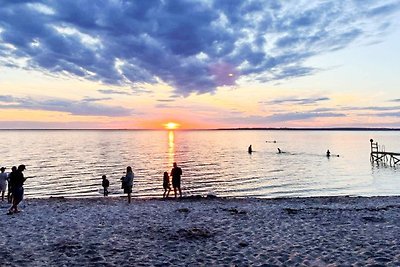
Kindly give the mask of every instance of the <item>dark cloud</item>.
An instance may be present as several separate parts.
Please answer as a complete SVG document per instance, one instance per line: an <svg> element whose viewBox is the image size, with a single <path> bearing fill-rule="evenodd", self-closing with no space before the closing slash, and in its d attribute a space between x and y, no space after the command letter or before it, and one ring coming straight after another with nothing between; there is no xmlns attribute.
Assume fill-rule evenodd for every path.
<svg viewBox="0 0 400 267"><path fill-rule="evenodd" d="M117 107L104 105L95 103L94 102L98 101L106 99L91 99L87 98L80 101L76 101L64 99L60 99L56 98L52 99L47 98L45 99L36 99L28 97L23 98L15 97L9 95L0 96L0 109L17 109L40 110L54 111L65 112L69 113L73 115L90 116L104 116L111 117L128 116L132 114L132 110L121 107Z"/></svg>
<svg viewBox="0 0 400 267"><path fill-rule="evenodd" d="M318 70L305 65L305 61L315 55L343 48L365 36L379 36L382 30L393 24L393 14L399 12L400 3L396 0L374 1L322 1L310 3L306 1L220 0L165 1L159 0L133 1L93 0L34 0L28 1L0 1L0 65L16 66L14 59L25 59L25 68L56 74L66 73L90 80L116 85L165 82L175 88L175 94L183 96L193 93L206 93L215 91L217 87L235 85L239 77L248 77L262 81L269 81L309 75Z"/></svg>
<svg viewBox="0 0 400 267"><path fill-rule="evenodd" d="M327 101L331 99L327 97L306 98L300 98L293 97L289 98L281 98L269 101L263 103L275 105L282 104L292 104L305 105L309 105L316 104L322 101Z"/></svg>

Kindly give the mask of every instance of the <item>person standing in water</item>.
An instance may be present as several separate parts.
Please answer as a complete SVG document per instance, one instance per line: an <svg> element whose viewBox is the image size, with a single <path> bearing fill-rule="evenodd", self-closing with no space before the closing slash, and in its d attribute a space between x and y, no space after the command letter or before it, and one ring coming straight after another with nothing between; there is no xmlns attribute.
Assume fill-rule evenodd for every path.
<svg viewBox="0 0 400 267"><path fill-rule="evenodd" d="M172 176L172 184L174 189L175 197L176 199L177 195L177 189L179 192L180 198L182 198L181 185L181 180L182 170L179 166L178 168L176 161L175 163L174 161L170 176Z"/></svg>
<svg viewBox="0 0 400 267"><path fill-rule="evenodd" d="M252 147L252 146L251 144L248 148L248 153L251 154L253 152Z"/></svg>
<svg viewBox="0 0 400 267"><path fill-rule="evenodd" d="M329 148L326 153L326 156L329 157L331 156L331 151L330 153Z"/></svg>
<svg viewBox="0 0 400 267"><path fill-rule="evenodd" d="M168 172L164 172L163 179L163 186L164 190L163 197L164 198L168 197L171 190L169 178Z"/></svg>

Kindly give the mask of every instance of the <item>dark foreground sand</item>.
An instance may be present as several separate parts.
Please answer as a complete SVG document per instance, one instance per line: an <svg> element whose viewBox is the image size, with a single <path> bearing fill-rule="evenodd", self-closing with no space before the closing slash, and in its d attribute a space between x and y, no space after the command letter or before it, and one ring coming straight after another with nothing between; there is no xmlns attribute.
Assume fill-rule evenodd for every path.
<svg viewBox="0 0 400 267"><path fill-rule="evenodd" d="M23 212L13 215L6 215L8 204L0 202L0 266L205 266L274 266L400 266L400 197L351 198L347 197L331 197L327 198L309 198L262 200L256 199L186 199L177 201L173 200L135 200L129 205L122 198L25 200L22 206Z"/></svg>

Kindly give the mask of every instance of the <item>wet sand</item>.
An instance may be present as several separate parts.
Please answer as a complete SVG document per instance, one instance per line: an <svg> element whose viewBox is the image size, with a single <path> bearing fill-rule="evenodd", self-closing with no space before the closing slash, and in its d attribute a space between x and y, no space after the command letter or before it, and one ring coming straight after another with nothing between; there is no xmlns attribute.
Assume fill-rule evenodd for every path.
<svg viewBox="0 0 400 267"><path fill-rule="evenodd" d="M349 266L400 266L400 197L351 198L347 197L325 197L323 198L262 199L224 199L218 198L184 199L180 200L134 199L130 205L122 198L66 199L40 199L24 200L21 206L24 212L12 215L6 215L9 205L0 201L0 248L0 266L191 266L249 266Z"/></svg>

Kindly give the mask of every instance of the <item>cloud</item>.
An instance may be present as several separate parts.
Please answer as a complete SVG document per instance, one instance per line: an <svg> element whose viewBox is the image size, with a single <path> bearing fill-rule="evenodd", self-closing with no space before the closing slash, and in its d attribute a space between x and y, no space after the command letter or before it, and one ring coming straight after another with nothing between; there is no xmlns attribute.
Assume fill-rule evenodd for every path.
<svg viewBox="0 0 400 267"><path fill-rule="evenodd" d="M343 107L329 108L318 108L310 111L308 112L315 113L321 113L319 112L326 113L324 112L329 113L330 112L334 113L346 111L347 112L355 112L354 115L366 117L395 117L399 118L400 116L400 106L360 106L356 107L348 106L341 106ZM393 102L397 102L396 98L395 100L390 100Z"/></svg>
<svg viewBox="0 0 400 267"><path fill-rule="evenodd" d="M58 122L54 122L32 121L2 121L0 125L0 129L105 129L110 128L110 124L101 122L84 122L78 121Z"/></svg>
<svg viewBox="0 0 400 267"><path fill-rule="evenodd" d="M86 97L81 100L84 102L94 102L103 101L112 100L112 98L110 97L98 98L90 97Z"/></svg>
<svg viewBox="0 0 400 267"><path fill-rule="evenodd" d="M100 92L98 93L106 94L110 94L125 95L131 95L131 93L125 91L121 91L112 89L100 89L96 91Z"/></svg>
<svg viewBox="0 0 400 267"><path fill-rule="evenodd" d="M322 101L327 101L331 99L327 97L306 98L304 98L290 97L288 98L281 98L265 102L263 102L263 103L275 105L286 104L292 104L305 105L309 105L316 104Z"/></svg>
<svg viewBox="0 0 400 267"><path fill-rule="evenodd" d="M385 111L400 110L400 106L372 106L356 107L347 106L338 108L339 110L354 111Z"/></svg>
<svg viewBox="0 0 400 267"><path fill-rule="evenodd" d="M185 96L194 93L212 93L220 86L231 86L236 84L239 78L255 79L265 82L308 75L318 71L305 63L307 59L316 55L344 48L358 40L375 41L381 37L382 31L387 31L394 22L400 8L400 4L397 0L371 1L311 1L217 0L168 1L156 0L143 1L111 0L96 1L88 0L36 0L26 1L1 1L0 12L0 64L38 70L54 74L67 74L112 85L153 84L161 81L173 87L177 95ZM18 63L21 58L25 64Z"/></svg>
<svg viewBox="0 0 400 267"><path fill-rule="evenodd" d="M373 116L380 117L394 117L399 118L400 116L400 111L396 111L398 112L385 112L374 114L373 115ZM366 116L371 116L371 114L363 114Z"/></svg>
<svg viewBox="0 0 400 267"><path fill-rule="evenodd" d="M287 122L295 121L299 121L310 120L318 118L333 118L346 117L346 114L337 112L318 112L310 111L308 112L298 112L278 113L267 116L233 116L223 119L223 122L228 122L234 124L241 124L244 122L248 125L256 124L265 126L271 123L281 123L283 124Z"/></svg>
<svg viewBox="0 0 400 267"><path fill-rule="evenodd" d="M176 100L172 99L158 99L157 102L161 102L166 103L173 102Z"/></svg>
<svg viewBox="0 0 400 267"><path fill-rule="evenodd" d="M23 98L15 97L9 95L0 96L0 109L17 109L40 110L54 111L65 112L69 113L73 115L88 116L100 116L113 117L128 116L132 114L132 110L120 107L109 106L95 103L94 102L107 99L97 99L87 98L80 101L76 101L65 99L53 98L39 99L35 99L28 97Z"/></svg>
<svg viewBox="0 0 400 267"><path fill-rule="evenodd" d="M290 121L307 120L317 118L326 118L331 117L329 118L335 117L333 118L341 117L345 117L346 115L342 113L332 112L293 112L291 113L286 113L274 114L266 118L268 122L285 122Z"/></svg>

